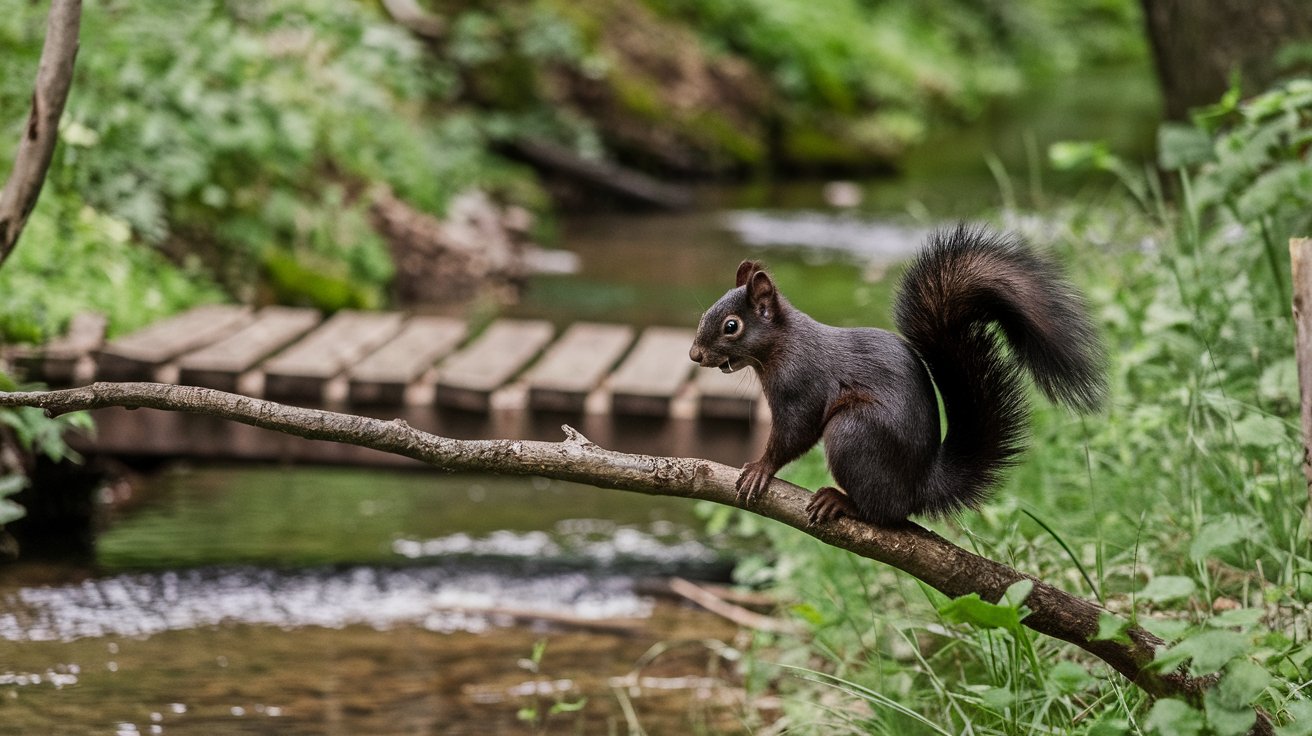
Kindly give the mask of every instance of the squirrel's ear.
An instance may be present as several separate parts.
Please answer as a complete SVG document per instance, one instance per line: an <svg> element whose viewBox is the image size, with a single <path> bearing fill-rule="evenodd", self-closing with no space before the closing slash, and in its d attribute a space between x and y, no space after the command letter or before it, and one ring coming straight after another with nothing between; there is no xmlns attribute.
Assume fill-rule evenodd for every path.
<svg viewBox="0 0 1312 736"><path fill-rule="evenodd" d="M738 267L736 275L735 288L743 286L747 283L753 274L763 269L759 262L751 260L744 260Z"/></svg>
<svg viewBox="0 0 1312 736"><path fill-rule="evenodd" d="M748 287L748 292L752 306L759 316L769 320L777 311L777 290L771 278L766 272L757 270L751 277Z"/></svg>

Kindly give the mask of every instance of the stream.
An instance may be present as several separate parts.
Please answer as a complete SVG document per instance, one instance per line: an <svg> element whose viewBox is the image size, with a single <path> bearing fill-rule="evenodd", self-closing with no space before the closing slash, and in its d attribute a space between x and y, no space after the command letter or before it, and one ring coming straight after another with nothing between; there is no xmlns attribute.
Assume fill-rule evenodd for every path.
<svg viewBox="0 0 1312 736"><path fill-rule="evenodd" d="M731 624L646 589L671 575L726 581L735 542L707 537L689 504L550 481L349 468L173 466L154 476L99 537L95 559L85 564L32 562L0 569L0 734L79 734L502 733L529 728L518 713L541 699L543 712L559 698L596 703L568 720L591 732L623 721L613 690L631 691L644 727L658 731L696 720L734 731L732 690L719 653L700 642L733 640ZM548 643L538 665L527 666L539 641Z"/></svg>
<svg viewBox="0 0 1312 736"><path fill-rule="evenodd" d="M751 640L734 625L663 591L670 577L727 583L735 560L760 549L753 541L710 535L695 503L545 481L397 470L173 463L147 476L132 499L116 504L90 559L26 561L0 568L0 734L482 734L555 732L748 733L758 727L736 663ZM884 325L896 267L931 225L996 209L1018 190L1033 204L1072 193L1058 177L1041 180L1034 155L1054 139L1099 137L1132 159L1150 151L1157 104L1146 69L1087 81L1076 94L1039 97L914 152L900 177L856 183L863 201L850 210L827 206L823 181L741 185L701 190L695 213L574 215L562 223L560 245L579 257L577 274L538 277L508 316L688 326L731 284L736 264L746 256L764 258L794 304L829 323Z"/></svg>

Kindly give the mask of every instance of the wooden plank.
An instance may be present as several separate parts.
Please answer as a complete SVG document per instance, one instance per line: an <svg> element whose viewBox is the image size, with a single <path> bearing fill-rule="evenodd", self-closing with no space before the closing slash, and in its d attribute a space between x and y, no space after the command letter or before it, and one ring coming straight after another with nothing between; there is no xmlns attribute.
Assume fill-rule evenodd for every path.
<svg viewBox="0 0 1312 736"><path fill-rule="evenodd" d="M337 313L309 334L263 364L265 375L264 395L273 398L321 401L328 381L338 375L391 338L400 328L403 318L400 314L344 310Z"/></svg>
<svg viewBox="0 0 1312 736"><path fill-rule="evenodd" d="M220 341L182 356L179 362L181 383L236 392L239 377L252 369L261 361L311 330L323 316L315 309L270 306L262 309L251 323Z"/></svg>
<svg viewBox="0 0 1312 736"><path fill-rule="evenodd" d="M74 315L65 334L38 348L23 351L18 357L18 363L28 376L39 379L53 386L64 386L85 382L95 372L91 357L104 343L107 321L106 315L95 312L85 312Z"/></svg>
<svg viewBox="0 0 1312 736"><path fill-rule="evenodd" d="M754 370L746 368L730 374L725 374L717 369L702 368L697 370L695 380L698 397L698 413L702 416L719 418L750 419L755 415L761 396L761 386Z"/></svg>
<svg viewBox="0 0 1312 736"><path fill-rule="evenodd" d="M644 331L637 344L610 379L613 413L658 416L665 416L669 414L672 401L696 365L689 360L688 352L694 338L693 330L676 328L652 327Z"/></svg>
<svg viewBox="0 0 1312 736"><path fill-rule="evenodd" d="M631 327L622 325L587 323L576 323L566 330L562 337L553 344L543 357L523 378L529 389L529 405L534 409L556 411L582 412L587 395L597 387L633 341L635 330Z"/></svg>
<svg viewBox="0 0 1312 736"><path fill-rule="evenodd" d="M551 324L544 321L503 320L494 323L472 343L439 366L436 397L437 402L444 405L476 411L486 411L489 407L489 399L493 391L507 382L535 357L550 340L554 331Z"/></svg>
<svg viewBox="0 0 1312 736"><path fill-rule="evenodd" d="M221 339L241 328L253 318L249 307L230 305L205 305L148 326L136 332L112 341L101 349L98 356L97 377L101 380L151 380L159 367L181 355Z"/></svg>
<svg viewBox="0 0 1312 736"><path fill-rule="evenodd" d="M394 338L349 370L349 400L354 403L364 403L400 405L404 403L407 388L432 368L435 363L449 354L464 338L467 331L464 323L452 318L425 316L416 316L409 319Z"/></svg>

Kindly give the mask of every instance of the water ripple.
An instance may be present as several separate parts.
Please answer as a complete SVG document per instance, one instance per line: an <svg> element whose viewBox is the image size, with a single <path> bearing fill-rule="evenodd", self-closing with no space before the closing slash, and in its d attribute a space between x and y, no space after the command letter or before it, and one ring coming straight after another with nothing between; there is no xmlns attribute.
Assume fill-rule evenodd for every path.
<svg viewBox="0 0 1312 736"><path fill-rule="evenodd" d="M741 210L728 213L725 217L725 226L747 245L759 247L786 246L848 253L874 261L889 262L905 259L918 250L928 230L921 227L909 227L850 213L834 213L819 211L776 212L753 210Z"/></svg>
<svg viewBox="0 0 1312 736"><path fill-rule="evenodd" d="M383 629L399 625L418 625L433 631L480 631L510 622L509 616L536 615L594 620L649 616L652 601L634 593L632 577L576 572L519 576L502 572L450 571L438 567L386 568L361 566L348 568L286 571L252 568L206 568L177 572L123 574L59 586L27 587L0 595L0 639L15 641L45 641L107 636L147 636L163 632L228 624L268 625L289 628L308 626L338 628L350 625L365 625Z"/></svg>

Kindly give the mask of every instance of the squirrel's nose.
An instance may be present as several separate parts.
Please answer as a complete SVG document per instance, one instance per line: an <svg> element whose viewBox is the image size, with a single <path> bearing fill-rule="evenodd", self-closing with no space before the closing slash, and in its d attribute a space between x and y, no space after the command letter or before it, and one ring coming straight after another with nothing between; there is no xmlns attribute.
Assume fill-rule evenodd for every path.
<svg viewBox="0 0 1312 736"><path fill-rule="evenodd" d="M689 356L692 361L697 363L701 363L703 358L703 353L698 347L694 346L689 350Z"/></svg>

